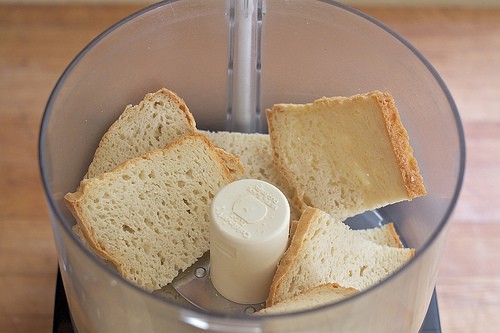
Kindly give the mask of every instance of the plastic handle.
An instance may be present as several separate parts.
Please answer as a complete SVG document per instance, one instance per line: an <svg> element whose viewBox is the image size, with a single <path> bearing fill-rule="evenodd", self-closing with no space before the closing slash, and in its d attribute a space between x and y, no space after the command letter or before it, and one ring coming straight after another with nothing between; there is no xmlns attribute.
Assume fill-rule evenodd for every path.
<svg viewBox="0 0 500 333"><path fill-rule="evenodd" d="M228 128L232 131L250 133L259 131L260 115L260 91L259 87L260 75L260 56L262 16L262 0L229 0L228 5L229 19L228 23L229 29L228 94L228 106L227 110L228 120Z"/></svg>

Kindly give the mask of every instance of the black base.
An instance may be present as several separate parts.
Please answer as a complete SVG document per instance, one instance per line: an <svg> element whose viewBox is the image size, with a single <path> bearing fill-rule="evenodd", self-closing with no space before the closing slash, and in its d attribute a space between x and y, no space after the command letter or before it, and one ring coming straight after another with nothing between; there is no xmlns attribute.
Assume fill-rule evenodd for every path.
<svg viewBox="0 0 500 333"><path fill-rule="evenodd" d="M54 312L53 329L53 333L71 333L75 332L71 319L70 313L65 292L61 277L60 270L58 269L56 286L55 303Z"/></svg>
<svg viewBox="0 0 500 333"><path fill-rule="evenodd" d="M441 333L441 329L439 313L437 300L436 291L434 290L429 307L428 311L425 317L424 321L420 330L420 333Z"/></svg>
<svg viewBox="0 0 500 333"><path fill-rule="evenodd" d="M59 270L58 269L55 300L53 328L53 333L74 333L75 331L73 327L64 288ZM441 328L436 294L434 291L430 305L421 329L419 333L441 333Z"/></svg>

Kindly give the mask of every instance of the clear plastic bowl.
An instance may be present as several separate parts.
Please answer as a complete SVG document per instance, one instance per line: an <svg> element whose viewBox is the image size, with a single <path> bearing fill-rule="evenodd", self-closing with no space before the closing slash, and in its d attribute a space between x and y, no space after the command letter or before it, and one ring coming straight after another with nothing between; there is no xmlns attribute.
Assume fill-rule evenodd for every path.
<svg viewBox="0 0 500 333"><path fill-rule="evenodd" d="M178 93L187 103L201 129L226 129L228 97L228 35L226 1L179 0L156 4L119 22L92 41L74 60L63 74L48 101L41 128L39 147L41 173L52 217L61 273L75 328L80 332L334 332L417 332L421 326L433 292L447 232L447 222L456 202L462 181L465 161L464 138L458 113L451 96L438 74L420 53L394 32L366 15L332 1L267 1L263 18L259 108L263 110L278 102L307 103L322 96L351 95L376 89L389 92L394 96L420 166L428 192L428 196L384 208L378 212L393 221L407 245L416 248L416 257L397 272L378 284L356 296L332 305L292 314L253 317L198 311L146 292L123 279L78 241L70 228L75 222L63 201L64 194L75 190L84 174L102 135L123 110L126 104L139 102L145 94L166 87ZM265 132L265 117L260 117Z"/></svg>

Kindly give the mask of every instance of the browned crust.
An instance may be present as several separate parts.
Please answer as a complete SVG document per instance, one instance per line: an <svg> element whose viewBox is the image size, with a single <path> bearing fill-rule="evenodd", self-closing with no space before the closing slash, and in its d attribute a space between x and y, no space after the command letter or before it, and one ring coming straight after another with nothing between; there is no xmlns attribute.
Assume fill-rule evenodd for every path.
<svg viewBox="0 0 500 333"><path fill-rule="evenodd" d="M74 216L80 229L80 231L86 242L89 247L100 257L105 260L110 261L114 266L119 267L118 263L103 250L99 243L95 241L90 230L90 228L84 217L82 212L81 199L86 191L88 180L81 181L81 183L77 191L73 193L69 193L64 196L66 206ZM120 272L122 271L118 269Z"/></svg>
<svg viewBox="0 0 500 333"><path fill-rule="evenodd" d="M323 288L336 289L341 289L346 291L355 293L360 291L356 289L351 287L343 287L336 283L325 283L314 287L312 287L305 292L309 292L314 290Z"/></svg>
<svg viewBox="0 0 500 333"><path fill-rule="evenodd" d="M290 220L290 225L289 236L290 240L292 239L296 231L297 227L297 226L299 222L298 220L292 220L291 222Z"/></svg>
<svg viewBox="0 0 500 333"><path fill-rule="evenodd" d="M351 296L360 292L356 289L351 287L343 287L336 283L325 283L310 288L305 291L290 298L288 299L293 301L297 300L300 296L308 294L313 292L317 290L321 290L324 291L324 289L328 289L333 290L340 294L340 293L346 297L347 297ZM265 313L265 309L264 311L257 312L256 314L260 314ZM282 300L281 302L285 301L286 300ZM280 303L274 304L276 305ZM268 306L265 307L268 308Z"/></svg>
<svg viewBox="0 0 500 333"><path fill-rule="evenodd" d="M234 180L235 179L240 179L244 176L245 170L238 157L228 152L221 148L215 146L215 150L226 166L230 172Z"/></svg>
<svg viewBox="0 0 500 333"><path fill-rule="evenodd" d="M203 134L195 133L195 134L181 138L171 144L167 148L174 144L179 144L185 140L189 140L196 139L202 140L209 148L217 159L223 168L225 176L231 182L235 180L234 176L232 171L237 170L244 170L244 168L237 157L231 154L224 151L225 153L223 157L220 151L221 149L214 146L212 142ZM226 164L226 157L231 164L231 165ZM229 157L230 154L232 158Z"/></svg>
<svg viewBox="0 0 500 333"><path fill-rule="evenodd" d="M396 247L401 248L403 248L404 247L397 233L393 223L392 222L387 224L387 227L396 244Z"/></svg>
<svg viewBox="0 0 500 333"><path fill-rule="evenodd" d="M306 236L311 225L319 211L317 208L307 207L301 215L294 234L291 240L290 245L282 257L278 266L270 287L269 295L266 301L266 308L277 303L277 291L283 279L288 273L293 263L298 256L303 245L305 237Z"/></svg>
<svg viewBox="0 0 500 333"><path fill-rule="evenodd" d="M287 244L287 248L290 246L291 242L296 231L297 226L299 222L298 220L291 220L290 222L289 231L289 235Z"/></svg>
<svg viewBox="0 0 500 333"><path fill-rule="evenodd" d="M193 135L196 131L196 123L194 118L184 100L175 93L165 88L162 88L152 95L154 96L152 96L153 101L156 94L162 94L166 95L173 100L178 104L180 109L184 112L187 122L191 125L193 133Z"/></svg>
<svg viewBox="0 0 500 333"><path fill-rule="evenodd" d="M409 142L409 136L401 121L398 110L395 104L393 97L387 92L374 91L368 94L368 95L376 99L384 118L384 120L388 135L391 141L404 184L406 188L410 200L417 197L427 194L423 181L423 178L420 173L417 161L413 154L413 150Z"/></svg>
<svg viewBox="0 0 500 333"><path fill-rule="evenodd" d="M196 123L194 118L184 100L180 97L174 92L166 88L160 88L157 92L145 94L147 95L144 98L139 104L139 108L147 102L152 102L156 101L159 95L163 95L178 104L179 108L184 112L187 122L191 125L192 129L192 133L194 134L196 130ZM132 105L128 105L125 110L132 108Z"/></svg>
<svg viewBox="0 0 500 333"><path fill-rule="evenodd" d="M210 138L202 131L197 131L196 134L204 136L215 148L215 149L226 165L233 176L234 179L239 179L243 177L245 172L245 168L241 163L239 157L231 153L220 147L215 146Z"/></svg>
<svg viewBox="0 0 500 333"><path fill-rule="evenodd" d="M91 229L90 225L83 215L82 211L81 200L87 190L88 184L106 178L111 173L109 172L100 175L96 178L82 180L79 187L75 193L67 193L64 197L66 205L75 218L81 230L82 234L90 247L97 255L115 266L121 275L126 276L121 262L108 254L94 238ZM156 155L165 153L188 140L200 140L209 147L209 150L213 152L214 156L221 165L225 177L230 182L234 180L223 159L219 155L216 149L206 136L199 134L194 134L176 140L165 148L151 151L139 157L127 161L115 168L112 172L119 172L129 166Z"/></svg>

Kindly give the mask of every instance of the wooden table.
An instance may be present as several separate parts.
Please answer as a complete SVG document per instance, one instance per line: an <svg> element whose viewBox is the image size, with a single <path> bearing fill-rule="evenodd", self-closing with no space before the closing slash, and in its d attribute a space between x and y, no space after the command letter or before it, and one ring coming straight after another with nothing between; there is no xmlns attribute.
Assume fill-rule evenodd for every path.
<svg viewBox="0 0 500 333"><path fill-rule="evenodd" d="M67 64L90 40L113 23L140 8L136 6L40 6L0 5L0 273L0 332L49 332L52 326L54 294L57 264L55 247L37 165L37 143L39 126L44 107L53 86ZM437 285L438 300L443 332L497 332L500 328L500 9L400 8L375 8L363 7L362 10L387 24L405 37L425 55L440 73L453 94L463 119L468 149L466 177L459 202L451 221L450 233Z"/></svg>

